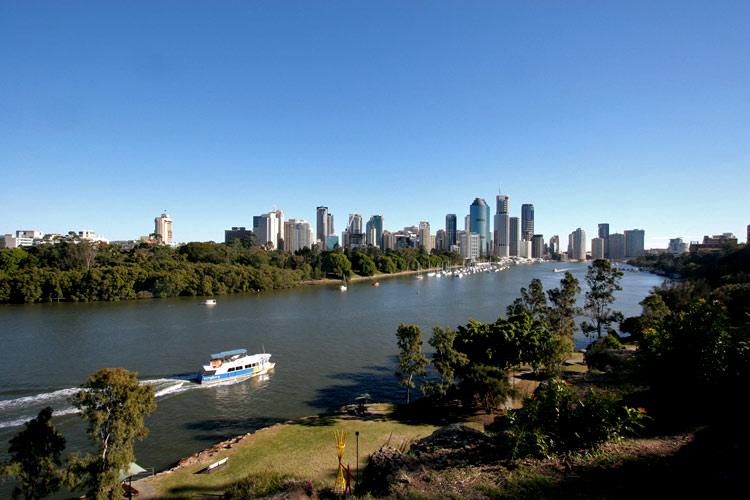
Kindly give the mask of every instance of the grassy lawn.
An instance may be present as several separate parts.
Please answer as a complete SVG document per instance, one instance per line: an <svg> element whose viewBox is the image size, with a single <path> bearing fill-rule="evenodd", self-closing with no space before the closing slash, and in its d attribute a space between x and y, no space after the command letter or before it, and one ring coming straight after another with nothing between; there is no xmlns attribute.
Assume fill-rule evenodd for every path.
<svg viewBox="0 0 750 500"><path fill-rule="evenodd" d="M149 481L157 490L157 498L201 498L216 497L229 485L244 477L249 473L269 470L290 475L297 479L308 479L320 485L333 485L337 469L337 458L333 430L346 432L347 438L343 462L351 465L353 475L356 469L356 441L355 432L359 431L360 472L364 467L369 455L381 447L390 439L390 445L397 448L402 444L428 436L439 427L431 425L413 425L396 421L389 417L391 406L384 405L368 405L378 414L364 419L351 417L342 413L275 426L255 433L203 463L185 467L168 475L161 476ZM199 474L207 465L229 456L228 466L211 474Z"/></svg>

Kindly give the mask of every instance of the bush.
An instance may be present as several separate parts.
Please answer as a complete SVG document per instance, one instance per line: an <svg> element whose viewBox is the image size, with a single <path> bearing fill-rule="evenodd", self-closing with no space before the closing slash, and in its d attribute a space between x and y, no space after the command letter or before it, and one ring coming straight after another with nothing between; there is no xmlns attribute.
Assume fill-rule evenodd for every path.
<svg viewBox="0 0 750 500"><path fill-rule="evenodd" d="M611 335L607 335L589 345L584 357L587 367L602 371L621 371L627 367L627 359L632 352L623 351L623 346L617 338Z"/></svg>
<svg viewBox="0 0 750 500"><path fill-rule="evenodd" d="M284 482L289 476L270 471L265 471L251 474L237 482L229 486L224 492L222 498L225 500L240 500L260 498L274 494L284 489Z"/></svg>
<svg viewBox="0 0 750 500"><path fill-rule="evenodd" d="M532 396L525 401L522 410L512 410L497 418L492 430L497 433L499 444L512 458L528 456L545 457L557 453L561 453L582 449L591 449L608 440L634 432L643 425L643 419L647 417L643 409L630 408L622 404L622 398L613 392L591 389L581 398L574 392L569 383L556 378L542 384Z"/></svg>

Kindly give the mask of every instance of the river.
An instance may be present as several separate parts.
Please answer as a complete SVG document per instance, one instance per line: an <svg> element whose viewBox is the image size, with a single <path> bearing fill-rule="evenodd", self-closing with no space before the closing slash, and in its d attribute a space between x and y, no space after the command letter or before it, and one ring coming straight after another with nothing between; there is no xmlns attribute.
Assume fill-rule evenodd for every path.
<svg viewBox="0 0 750 500"><path fill-rule="evenodd" d="M216 306L203 306L201 298L177 298L104 303L12 305L0 306L0 361L4 371L0 383L0 459L7 459L8 440L47 404L54 409L54 425L67 437L67 451L86 448L84 426L68 400L91 373L104 366L125 367L155 386L157 408L147 420L150 435L136 446L137 463L158 471L173 465L179 460L224 439L283 421L332 409L351 402L355 396L366 391L377 401L400 401L404 396L393 374L397 352L395 332L401 322L421 325L425 343L434 325L459 326L471 318L484 322L495 321L535 276L541 279L545 289L556 287L562 275L554 268L568 268L583 284L587 263L518 265L502 272L474 274L462 278L405 276L381 279L379 288L368 281L349 283L348 291L340 292L338 284L307 286L274 292L217 297ZM273 372L260 378L206 387L193 382L201 365L207 362L211 353L245 347L249 353L267 351L277 364ZM640 313L639 301L664 279L648 273L625 272L614 307L629 317ZM8 485L2 485L0 495L6 497ZM578 346L585 345L585 339L578 338Z"/></svg>

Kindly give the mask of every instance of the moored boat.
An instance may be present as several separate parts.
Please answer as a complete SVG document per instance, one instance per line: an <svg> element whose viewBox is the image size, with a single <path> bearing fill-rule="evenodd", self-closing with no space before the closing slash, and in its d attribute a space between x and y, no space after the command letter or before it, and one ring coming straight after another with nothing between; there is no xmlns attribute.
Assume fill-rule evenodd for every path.
<svg viewBox="0 0 750 500"><path fill-rule="evenodd" d="M209 299L205 300L200 304L205 305L216 305L216 303L217 303L215 299Z"/></svg>
<svg viewBox="0 0 750 500"><path fill-rule="evenodd" d="M274 368L275 363L269 361L271 354L263 353L248 355L246 349L239 349L228 351L212 354L210 364L203 365L199 378L200 384L224 381L235 378L251 377L263 374Z"/></svg>

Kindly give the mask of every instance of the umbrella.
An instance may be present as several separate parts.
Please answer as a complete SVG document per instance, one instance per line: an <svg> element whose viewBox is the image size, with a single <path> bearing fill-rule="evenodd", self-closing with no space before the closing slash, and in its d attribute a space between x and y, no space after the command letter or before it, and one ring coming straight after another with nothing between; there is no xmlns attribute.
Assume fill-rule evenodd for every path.
<svg viewBox="0 0 750 500"><path fill-rule="evenodd" d="M147 471L134 462L131 462L126 470L120 469L119 481L122 481L137 474L142 473Z"/></svg>

